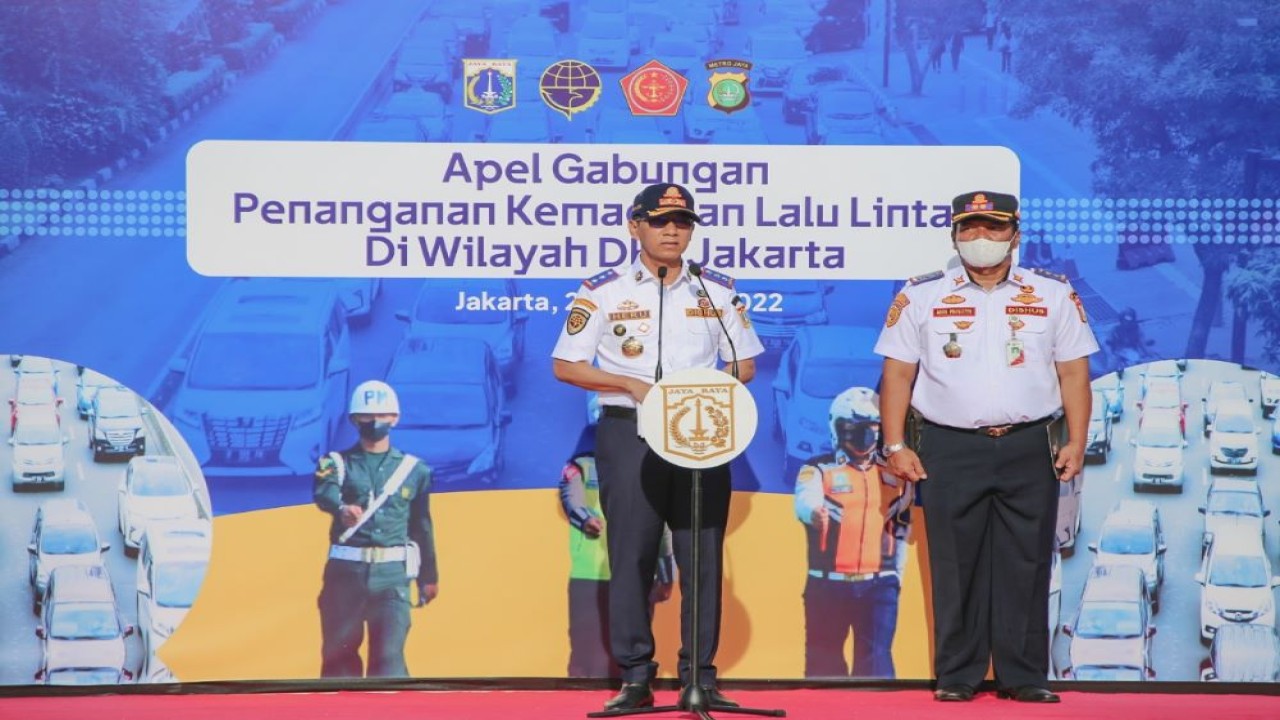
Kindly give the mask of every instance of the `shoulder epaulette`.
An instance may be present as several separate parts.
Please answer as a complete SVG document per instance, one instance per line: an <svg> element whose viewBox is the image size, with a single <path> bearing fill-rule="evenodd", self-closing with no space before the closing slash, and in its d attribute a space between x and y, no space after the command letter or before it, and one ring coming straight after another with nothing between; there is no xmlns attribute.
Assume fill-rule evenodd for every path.
<svg viewBox="0 0 1280 720"><path fill-rule="evenodd" d="M584 281L583 285L589 289L596 289L620 277L619 273L611 269L602 272Z"/></svg>
<svg viewBox="0 0 1280 720"><path fill-rule="evenodd" d="M805 464L820 468L824 465L828 465L839 464L834 453L825 453L809 458Z"/></svg>
<svg viewBox="0 0 1280 720"><path fill-rule="evenodd" d="M910 278L907 282L908 285L918 285L940 279L946 275L944 271L940 270Z"/></svg>
<svg viewBox="0 0 1280 720"><path fill-rule="evenodd" d="M703 267L702 272L704 278L730 289L734 289L734 280L730 277L709 268Z"/></svg>
<svg viewBox="0 0 1280 720"><path fill-rule="evenodd" d="M1055 273L1039 268L1027 268L1031 272L1044 277L1056 280L1063 283L1068 283L1069 281L1065 275Z"/></svg>

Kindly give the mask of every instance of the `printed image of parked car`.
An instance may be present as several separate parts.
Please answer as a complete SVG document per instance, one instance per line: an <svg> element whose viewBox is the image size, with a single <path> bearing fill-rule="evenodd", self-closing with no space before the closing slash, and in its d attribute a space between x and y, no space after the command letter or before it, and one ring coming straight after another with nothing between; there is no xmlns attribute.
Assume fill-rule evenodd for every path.
<svg viewBox="0 0 1280 720"><path fill-rule="evenodd" d="M1202 585L1200 614L1201 638L1208 642L1223 625L1231 623L1247 623L1276 627L1274 588L1280 584L1280 578L1272 576L1272 568L1263 546L1261 536L1249 528L1221 529L1213 535L1200 570L1195 576L1196 582Z"/></svg>
<svg viewBox="0 0 1280 720"><path fill-rule="evenodd" d="M125 456L144 455L146 451L147 432L142 416L143 410L140 399L133 392L121 387L101 388L95 395L89 418L89 444L94 461L98 462L109 456Z"/></svg>
<svg viewBox="0 0 1280 720"><path fill-rule="evenodd" d="M870 352L878 336L878 329L854 326L828 325L806 325L797 329L792 344L781 357L772 388L775 406L774 433L783 443L786 455L784 470L787 482L794 482L799 465L817 455L832 451L828 416L831 401L841 392L853 386L877 387L882 362Z"/></svg>
<svg viewBox="0 0 1280 720"><path fill-rule="evenodd" d="M61 566L52 572L36 635L41 641L41 661L35 679L46 680L64 673L88 673L95 678L118 676L132 678L132 673L125 669L126 655L125 639L134 633L134 627L122 621L110 578L105 567L100 564ZM85 678L59 678L56 684L80 684Z"/></svg>
<svg viewBox="0 0 1280 720"><path fill-rule="evenodd" d="M33 596L33 611L39 614L52 572L55 568L69 565L103 565L102 554L110 548L110 543L102 541L92 516L83 501L73 498L58 498L43 502L37 509L28 549L29 557L29 579Z"/></svg>
<svg viewBox="0 0 1280 720"><path fill-rule="evenodd" d="M180 520L194 520L199 518L200 510L190 481L174 456L147 456L131 458L118 488L118 528L124 539L124 550L127 556L136 554L148 525L155 521Z"/></svg>
<svg viewBox="0 0 1280 720"><path fill-rule="evenodd" d="M1214 478L1208 490L1205 504L1199 507L1199 511L1204 517L1202 544L1206 549L1214 536L1220 533L1243 532L1252 531L1265 539L1265 518L1271 514L1269 509L1265 508L1262 493L1258 483L1254 479Z"/></svg>
<svg viewBox="0 0 1280 720"><path fill-rule="evenodd" d="M511 413L507 410L497 361L488 344L476 338L410 337L396 350L385 379L396 391L400 400L401 415L395 430L397 447L422 459L432 467L434 481L443 485L467 482L490 486L500 479L505 463L505 426L511 421Z"/></svg>
<svg viewBox="0 0 1280 720"><path fill-rule="evenodd" d="M322 451L345 425L350 383L351 352L347 313L332 281L254 278L231 280L214 296L185 348L169 365L178 380L165 412L180 431L207 476L311 475Z"/></svg>
<svg viewBox="0 0 1280 720"><path fill-rule="evenodd" d="M409 324L406 338L458 337L482 340L490 346L497 362L507 397L513 397L517 392L516 373L524 356L526 328L529 317L528 310L516 310L510 300L516 297L516 284L510 279L491 278L464 280L441 279L425 281L410 310L395 313L397 318ZM479 300L477 309L457 309L460 296L465 295L493 300L492 307Z"/></svg>
<svg viewBox="0 0 1280 720"><path fill-rule="evenodd" d="M57 412L46 409L42 412L27 411L21 418L9 440L12 450L11 468L12 486L15 491L33 488L64 490L66 482L65 446L69 440L62 430Z"/></svg>
<svg viewBox="0 0 1280 720"><path fill-rule="evenodd" d="M1102 565L1091 569L1085 584L1078 610L1073 620L1061 629L1071 640L1069 650L1069 664L1060 675L1069 679L1116 679L1141 680L1155 677L1152 670L1151 639L1157 631L1152 621L1153 608L1149 600L1141 569L1130 565Z"/></svg>

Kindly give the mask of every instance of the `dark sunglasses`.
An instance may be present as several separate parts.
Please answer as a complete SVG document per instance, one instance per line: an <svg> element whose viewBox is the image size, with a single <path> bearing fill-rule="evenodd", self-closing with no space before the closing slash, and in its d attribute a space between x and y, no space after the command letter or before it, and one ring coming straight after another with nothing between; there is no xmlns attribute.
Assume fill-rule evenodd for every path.
<svg viewBox="0 0 1280 720"><path fill-rule="evenodd" d="M694 225L694 221L690 218L684 216L676 217L659 216L645 219L645 222L651 227L657 229L661 229L665 227L669 224L673 224L680 229L691 229Z"/></svg>

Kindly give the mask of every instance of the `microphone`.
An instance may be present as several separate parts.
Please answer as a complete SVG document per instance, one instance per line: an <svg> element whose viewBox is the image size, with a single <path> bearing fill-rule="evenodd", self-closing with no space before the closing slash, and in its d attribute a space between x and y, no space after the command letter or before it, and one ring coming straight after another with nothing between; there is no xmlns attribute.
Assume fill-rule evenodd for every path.
<svg viewBox="0 0 1280 720"><path fill-rule="evenodd" d="M658 336L657 351L658 357L655 372L655 383L660 382L663 376L662 359L663 319L663 315L665 292L665 279L668 273L668 268L664 265L660 265L657 269L657 276L659 280L659 303Z"/></svg>
<svg viewBox="0 0 1280 720"><path fill-rule="evenodd" d="M719 310L711 299L711 295L707 288L703 279L703 268L694 261L690 260L688 264L689 271L698 281L712 311L717 320L728 343L732 358L731 367L731 374L735 379L739 378L739 368L736 348ZM733 301L735 305L741 301L735 294Z"/></svg>

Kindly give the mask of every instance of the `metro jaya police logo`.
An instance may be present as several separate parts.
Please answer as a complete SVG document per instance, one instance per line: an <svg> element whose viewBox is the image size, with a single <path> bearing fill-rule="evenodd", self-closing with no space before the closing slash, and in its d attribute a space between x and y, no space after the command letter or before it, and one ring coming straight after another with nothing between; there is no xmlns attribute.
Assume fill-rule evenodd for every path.
<svg viewBox="0 0 1280 720"><path fill-rule="evenodd" d="M516 107L516 59L464 59L464 107L487 114L493 114Z"/></svg>
<svg viewBox="0 0 1280 720"><path fill-rule="evenodd" d="M735 451L736 445L733 390L735 385L731 383L659 386L662 390L664 438L665 451L670 454L696 460L706 460Z"/></svg>
<svg viewBox="0 0 1280 720"><path fill-rule="evenodd" d="M623 77L620 81L625 98L633 115L662 116L670 117L676 115L689 83L686 78L657 60L652 60Z"/></svg>
<svg viewBox="0 0 1280 720"><path fill-rule="evenodd" d="M706 99L712 108L729 114L743 109L750 104L751 98L747 86L749 80L748 73L753 66L750 62L740 60L725 59L708 62L705 66L707 70L718 71L712 73L709 80L711 87Z"/></svg>

